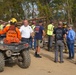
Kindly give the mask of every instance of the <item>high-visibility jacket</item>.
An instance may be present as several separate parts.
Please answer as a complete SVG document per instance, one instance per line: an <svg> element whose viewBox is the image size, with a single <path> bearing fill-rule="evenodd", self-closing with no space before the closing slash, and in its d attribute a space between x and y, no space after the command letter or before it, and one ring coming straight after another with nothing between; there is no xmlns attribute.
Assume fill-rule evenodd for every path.
<svg viewBox="0 0 76 75"><path fill-rule="evenodd" d="M7 24L6 27L11 25L9 24Z"/></svg>
<svg viewBox="0 0 76 75"><path fill-rule="evenodd" d="M32 25L31 27L34 31L35 26L36 25Z"/></svg>
<svg viewBox="0 0 76 75"><path fill-rule="evenodd" d="M53 35L54 26L51 24L49 24L47 28L47 35Z"/></svg>
<svg viewBox="0 0 76 75"><path fill-rule="evenodd" d="M3 30L3 27L5 26L1 25L0 26L0 30Z"/></svg>
<svg viewBox="0 0 76 75"><path fill-rule="evenodd" d="M6 33L6 41L8 41L12 42L10 41L14 42L12 41L16 42L14 41L20 42L21 38L21 34L18 28L16 26L15 30L17 34L17 36L18 37L12 38L12 36L9 36L8 33L8 31L10 35L11 34L15 36L16 36L16 35L11 32L9 32L10 30L9 31L10 26L5 27L3 30L0 30L0 34L2 34ZM16 38L16 39L15 40L15 38Z"/></svg>

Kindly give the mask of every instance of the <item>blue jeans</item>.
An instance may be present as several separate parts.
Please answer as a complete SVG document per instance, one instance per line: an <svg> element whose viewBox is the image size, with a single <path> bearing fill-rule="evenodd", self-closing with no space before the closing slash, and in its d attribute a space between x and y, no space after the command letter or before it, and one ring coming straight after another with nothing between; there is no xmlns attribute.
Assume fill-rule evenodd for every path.
<svg viewBox="0 0 76 75"><path fill-rule="evenodd" d="M30 38L30 46L32 49L33 45L33 38ZM36 49L36 39L34 37L34 49Z"/></svg>
<svg viewBox="0 0 76 75"><path fill-rule="evenodd" d="M74 58L74 40L70 40L72 41L67 41L67 45L69 50L69 58Z"/></svg>

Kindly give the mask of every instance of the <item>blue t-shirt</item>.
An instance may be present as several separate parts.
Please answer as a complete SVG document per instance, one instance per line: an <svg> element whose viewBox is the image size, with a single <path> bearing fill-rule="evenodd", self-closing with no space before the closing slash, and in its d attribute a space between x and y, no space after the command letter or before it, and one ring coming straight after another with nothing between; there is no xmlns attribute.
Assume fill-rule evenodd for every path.
<svg viewBox="0 0 76 75"><path fill-rule="evenodd" d="M42 40L42 38L44 27L39 25L36 25L35 30L35 38L38 40Z"/></svg>

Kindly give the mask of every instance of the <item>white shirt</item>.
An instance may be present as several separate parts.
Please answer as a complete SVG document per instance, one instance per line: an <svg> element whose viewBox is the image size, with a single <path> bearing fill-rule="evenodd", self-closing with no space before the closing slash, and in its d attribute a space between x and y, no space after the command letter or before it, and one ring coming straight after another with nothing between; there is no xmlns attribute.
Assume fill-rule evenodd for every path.
<svg viewBox="0 0 76 75"><path fill-rule="evenodd" d="M23 25L20 27L21 37L26 38L30 38L31 35L30 35L33 31L31 27L32 26L27 25L29 26L25 26Z"/></svg>

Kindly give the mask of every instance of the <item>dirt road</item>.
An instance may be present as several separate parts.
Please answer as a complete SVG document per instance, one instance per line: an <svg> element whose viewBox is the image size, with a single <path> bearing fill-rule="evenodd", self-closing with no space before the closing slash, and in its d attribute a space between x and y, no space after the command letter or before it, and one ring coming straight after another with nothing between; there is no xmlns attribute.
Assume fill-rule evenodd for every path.
<svg viewBox="0 0 76 75"><path fill-rule="evenodd" d="M61 63L56 63L52 62L54 61L54 53L53 52L49 52L44 50L41 51L41 54L42 58L35 58L34 55L34 51L32 50L30 50L31 60L31 64L29 68L27 69L23 69L19 67L16 65L12 66L14 67L6 66L4 72L1 72L0 75L76 75L76 63L75 65L76 60L75 62L76 58L72 60L68 60L66 59L68 56L68 54L64 54L64 63L60 64Z"/></svg>

